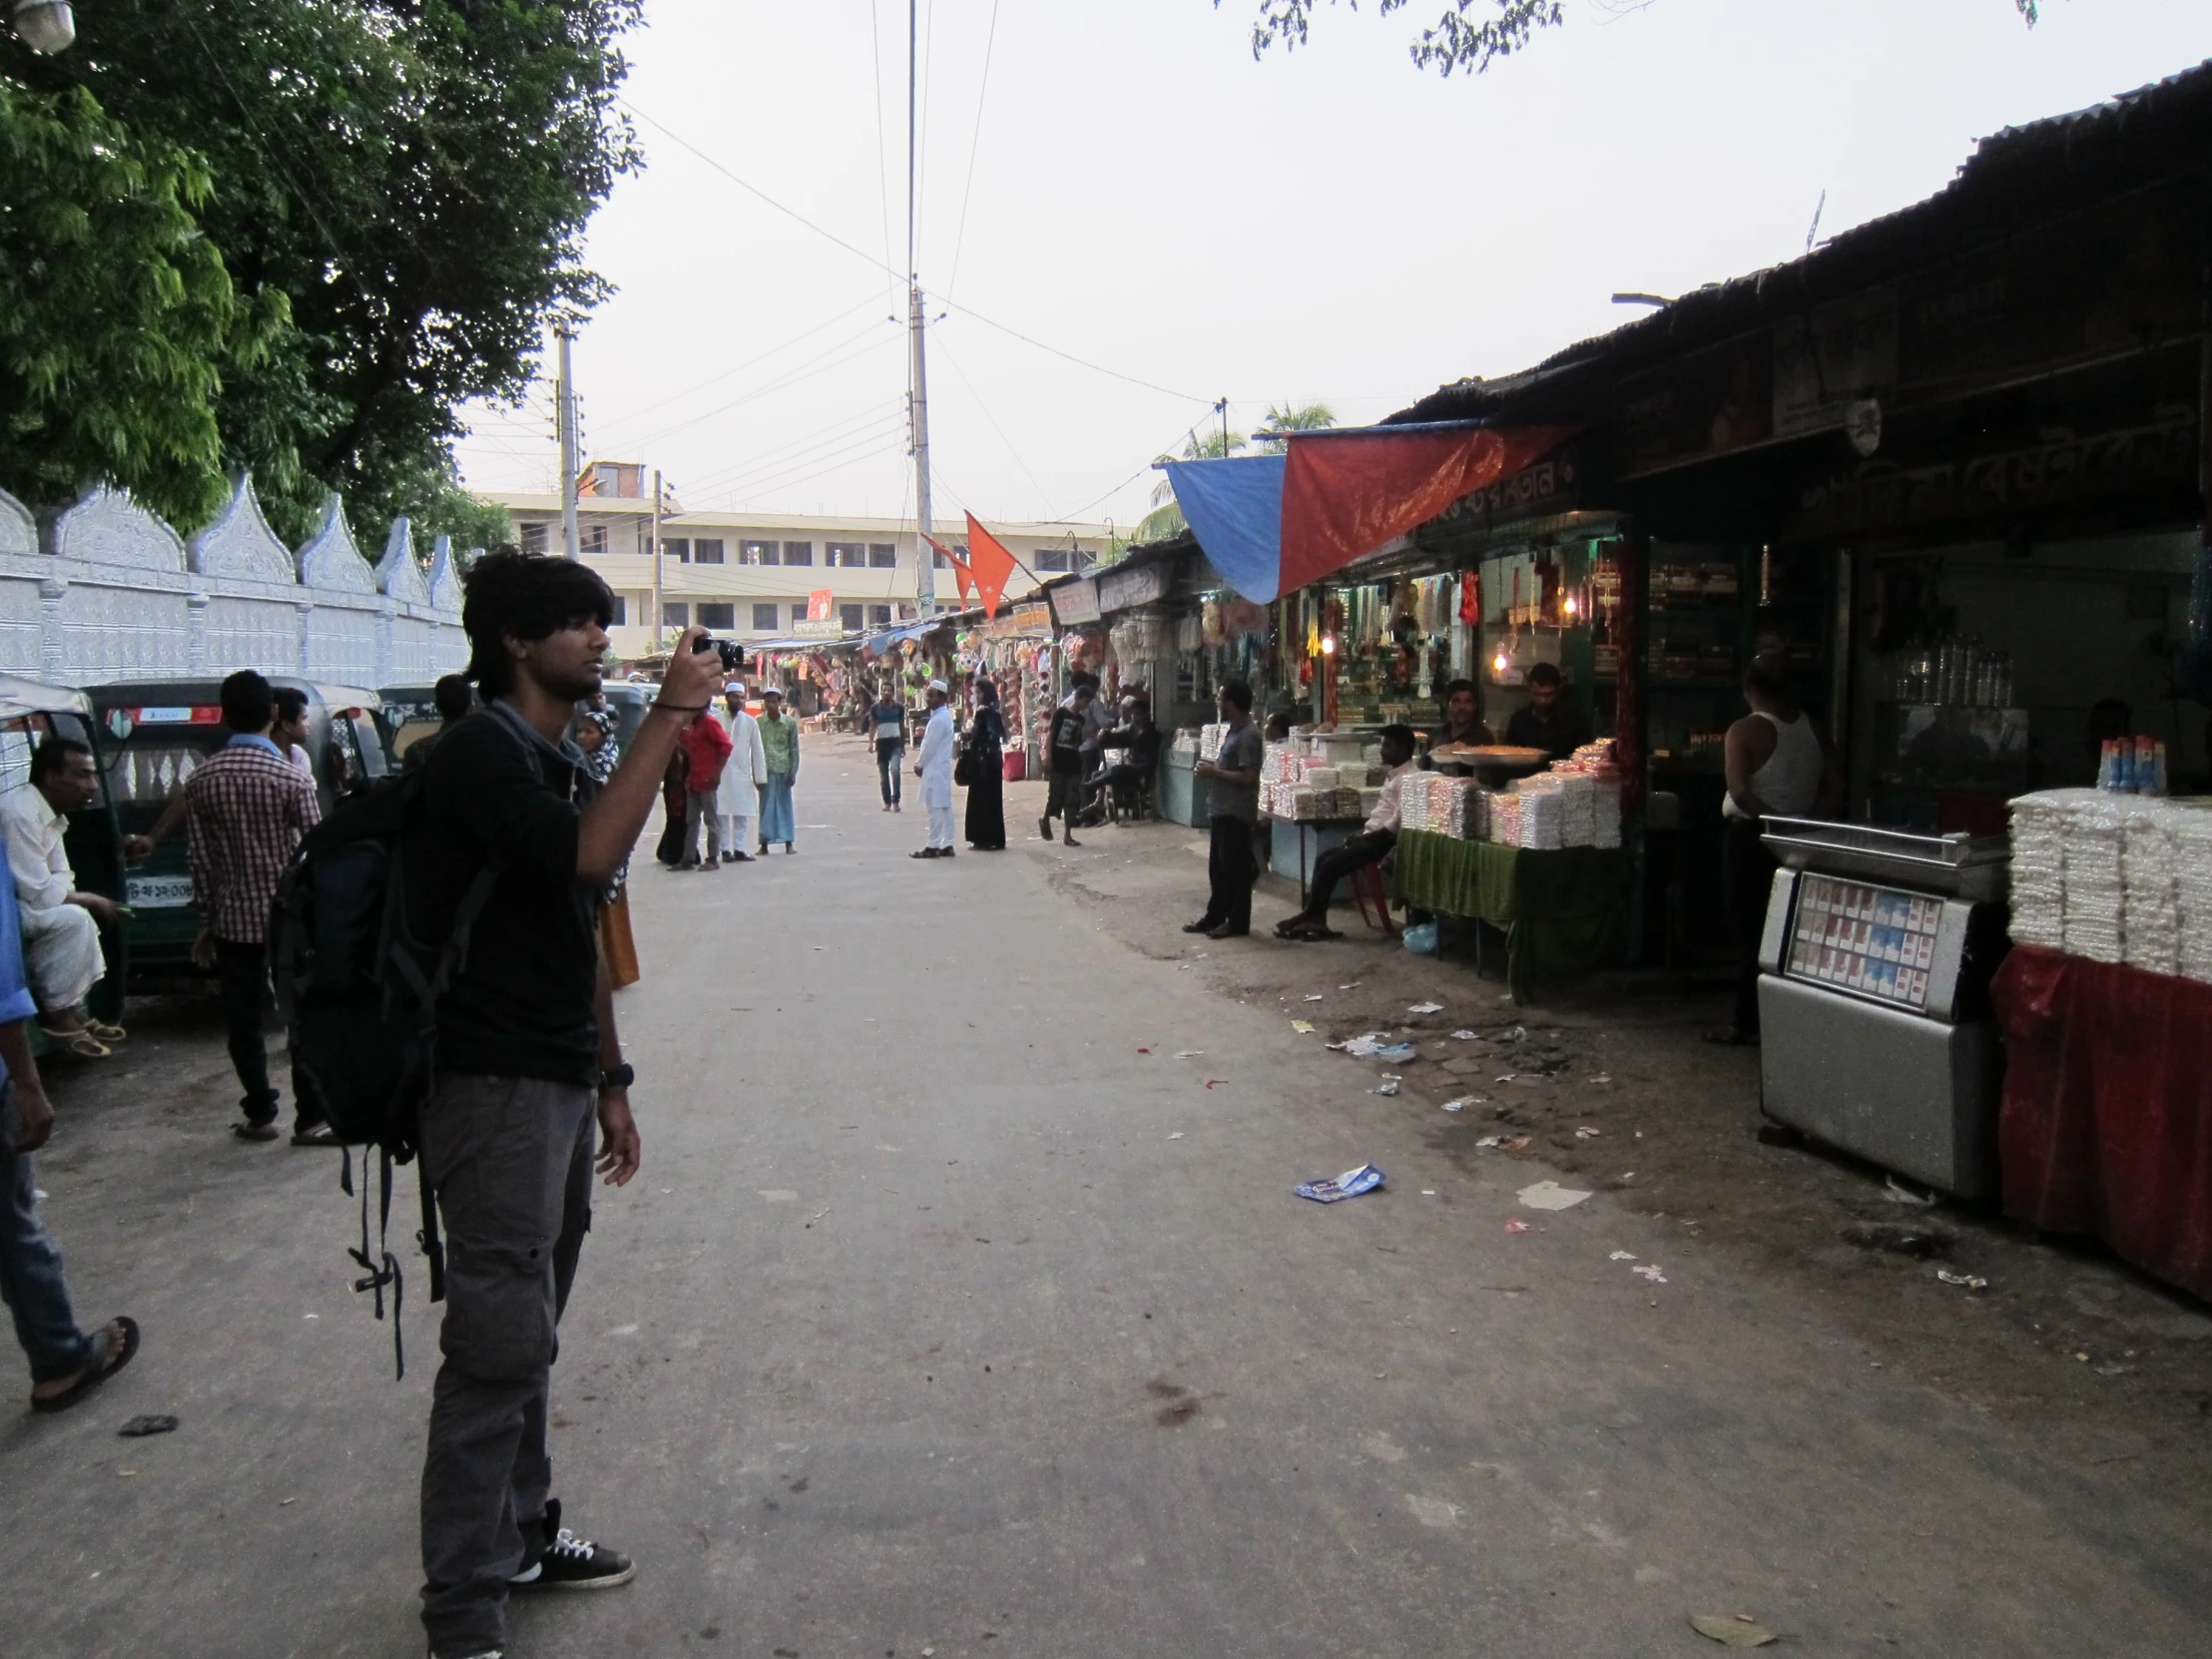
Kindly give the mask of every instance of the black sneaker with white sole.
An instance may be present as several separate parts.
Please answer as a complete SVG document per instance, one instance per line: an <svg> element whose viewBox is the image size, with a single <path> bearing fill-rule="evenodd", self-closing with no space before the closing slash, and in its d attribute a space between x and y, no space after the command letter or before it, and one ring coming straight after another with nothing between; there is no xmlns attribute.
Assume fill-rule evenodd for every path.
<svg viewBox="0 0 2212 1659"><path fill-rule="evenodd" d="M510 1590L596 1590L627 1584L637 1575L634 1561L624 1554L579 1537L561 1524L559 1500L549 1500L542 1522L524 1528L526 1538L543 1547L534 1560L527 1558L524 1570L508 1579Z"/></svg>

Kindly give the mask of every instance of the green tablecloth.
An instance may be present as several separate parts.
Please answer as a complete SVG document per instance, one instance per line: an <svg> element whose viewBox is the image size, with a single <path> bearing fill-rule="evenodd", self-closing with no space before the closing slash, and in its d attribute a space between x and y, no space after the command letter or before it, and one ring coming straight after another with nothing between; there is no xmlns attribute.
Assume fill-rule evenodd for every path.
<svg viewBox="0 0 2212 1659"><path fill-rule="evenodd" d="M1587 970L1617 959L1623 947L1630 865L1622 849L1582 847L1532 850L1420 831L1402 833L1394 850L1394 886L1401 903L1455 916L1479 918L1505 929L1507 944L1507 984L1516 1000L1527 999L1539 977Z"/></svg>

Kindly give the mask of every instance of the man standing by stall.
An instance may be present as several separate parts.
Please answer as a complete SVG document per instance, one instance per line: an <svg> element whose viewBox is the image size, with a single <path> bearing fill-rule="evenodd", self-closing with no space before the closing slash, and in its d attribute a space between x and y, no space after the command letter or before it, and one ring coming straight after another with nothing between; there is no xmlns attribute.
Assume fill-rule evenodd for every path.
<svg viewBox="0 0 2212 1659"><path fill-rule="evenodd" d="M1451 747L1487 747L1496 741L1488 728L1478 716L1478 688L1472 680L1456 679L1445 687L1443 698L1445 720L1443 725L1429 734L1423 754L1424 765L1428 755L1439 749Z"/></svg>
<svg viewBox="0 0 2212 1659"><path fill-rule="evenodd" d="M1784 664L1771 656L1757 656L1747 667L1742 686L1752 713L1732 724L1725 736L1726 824L1723 849L1725 906L1736 959L1736 998L1731 1026L1704 1034L1709 1041L1734 1045L1755 1044L1759 1041L1758 954L1777 861L1762 840L1764 816L1830 816L1841 807L1846 789L1828 737L1792 697Z"/></svg>
<svg viewBox="0 0 2212 1659"><path fill-rule="evenodd" d="M1504 737L1505 745L1544 751L1552 761L1564 760L1591 740L1590 727L1579 710L1562 700L1562 677L1556 665L1540 662L1531 666L1526 673L1527 703L1509 718Z"/></svg>
<svg viewBox="0 0 2212 1659"><path fill-rule="evenodd" d="M1081 807L1083 791L1083 749L1090 736L1090 712L1096 701L1095 686L1084 678L1053 713L1047 732L1048 793L1045 811L1039 822L1040 839L1052 840L1051 820L1056 816L1062 818L1064 844L1077 846L1072 830Z"/></svg>
<svg viewBox="0 0 2212 1659"><path fill-rule="evenodd" d="M1194 776L1209 783L1210 845L1209 862L1210 896L1205 915L1182 929L1219 940L1249 934L1253 886L1259 874L1254 840L1258 817L1259 784L1264 748L1259 728L1250 717L1254 694L1244 682L1230 682L1221 688L1218 710L1227 729L1215 761L1197 763Z"/></svg>

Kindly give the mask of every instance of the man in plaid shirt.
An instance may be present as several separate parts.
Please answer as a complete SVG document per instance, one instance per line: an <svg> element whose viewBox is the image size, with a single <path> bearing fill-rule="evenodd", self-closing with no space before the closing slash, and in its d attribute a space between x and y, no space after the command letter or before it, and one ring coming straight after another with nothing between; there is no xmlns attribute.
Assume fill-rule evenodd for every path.
<svg viewBox="0 0 2212 1659"><path fill-rule="evenodd" d="M195 965L217 971L226 1011L230 1053L245 1093L241 1103L247 1119L235 1131L246 1140L277 1139L278 1093L271 1083L262 1023L269 991L268 926L276 887L300 836L320 820L313 782L283 757L269 736L275 715L274 689L261 674L245 669L224 680L221 697L225 723L234 736L186 782L190 867L203 927L194 949ZM301 1094L295 1077L294 1145L336 1145L320 1109Z"/></svg>

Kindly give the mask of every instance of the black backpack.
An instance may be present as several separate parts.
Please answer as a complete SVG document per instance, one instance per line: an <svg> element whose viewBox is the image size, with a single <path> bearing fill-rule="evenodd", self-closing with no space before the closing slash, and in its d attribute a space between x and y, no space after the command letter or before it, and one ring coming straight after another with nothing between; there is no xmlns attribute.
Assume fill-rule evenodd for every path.
<svg viewBox="0 0 2212 1659"><path fill-rule="evenodd" d="M433 1080L437 1001L465 963L470 933L498 875L488 863L464 894L450 936L438 942L417 938L409 925L403 847L425 817L425 772L418 768L347 799L301 839L278 886L270 921L271 960L280 1009L288 1024L291 1063L300 1082L317 1096L344 1151L341 1189L353 1196L352 1148L362 1148L361 1243L348 1252L363 1271L353 1290L374 1293L376 1318L383 1319L383 1290L391 1289L396 1369L404 1377L399 1318L403 1276L387 1245L394 1165L417 1158L420 1112ZM418 1161L422 1227L416 1238L428 1261L430 1301L443 1298L443 1262L434 1197ZM372 1150L380 1169L378 1242L373 1255L369 1243L368 1174Z"/></svg>

